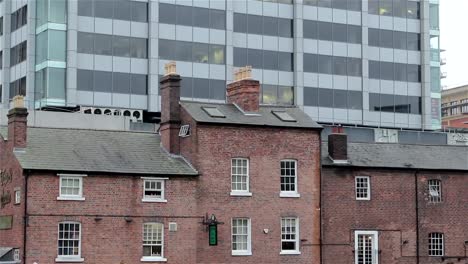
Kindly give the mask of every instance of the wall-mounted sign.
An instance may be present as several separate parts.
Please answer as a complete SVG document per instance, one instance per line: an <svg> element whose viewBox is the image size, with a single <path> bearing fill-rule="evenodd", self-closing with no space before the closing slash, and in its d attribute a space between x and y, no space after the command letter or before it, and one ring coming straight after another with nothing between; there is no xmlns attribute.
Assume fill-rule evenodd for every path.
<svg viewBox="0 0 468 264"><path fill-rule="evenodd" d="M0 216L0 230L12 229L13 216Z"/></svg>

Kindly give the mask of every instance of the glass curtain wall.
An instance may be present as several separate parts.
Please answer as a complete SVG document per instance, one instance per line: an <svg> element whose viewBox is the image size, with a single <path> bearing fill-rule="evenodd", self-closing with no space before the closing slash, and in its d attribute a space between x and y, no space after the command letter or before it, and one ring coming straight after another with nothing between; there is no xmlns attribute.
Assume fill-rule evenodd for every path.
<svg viewBox="0 0 468 264"><path fill-rule="evenodd" d="M66 92L66 54L67 4L67 0L37 0L36 13L37 20L36 29L36 47L35 100L36 108L40 108L50 106L65 106Z"/></svg>
<svg viewBox="0 0 468 264"><path fill-rule="evenodd" d="M431 109L432 129L440 129L441 127L440 119L441 119L441 79L440 60L440 52L439 23L439 3L430 1L429 6L429 16L430 38L430 63L431 67L430 71L431 83Z"/></svg>

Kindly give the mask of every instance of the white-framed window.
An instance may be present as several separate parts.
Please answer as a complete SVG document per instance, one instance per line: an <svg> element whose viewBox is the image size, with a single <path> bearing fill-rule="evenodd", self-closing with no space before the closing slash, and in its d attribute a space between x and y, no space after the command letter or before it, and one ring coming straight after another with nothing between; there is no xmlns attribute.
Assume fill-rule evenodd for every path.
<svg viewBox="0 0 468 264"><path fill-rule="evenodd" d="M14 204L20 204L21 202L21 191L19 190L15 190L14 193Z"/></svg>
<svg viewBox="0 0 468 264"><path fill-rule="evenodd" d="M246 196L251 196L249 185L249 160L245 158L232 158L231 161L231 195Z"/></svg>
<svg viewBox="0 0 468 264"><path fill-rule="evenodd" d="M249 218L232 218L232 255L251 255L251 227Z"/></svg>
<svg viewBox="0 0 468 264"><path fill-rule="evenodd" d="M61 222L58 226L58 254L55 262L81 262L85 260L81 256L81 224L77 222Z"/></svg>
<svg viewBox="0 0 468 264"><path fill-rule="evenodd" d="M15 261L19 261L20 259L20 250L18 249L14 249L13 254L13 260Z"/></svg>
<svg viewBox="0 0 468 264"><path fill-rule="evenodd" d="M444 235L445 234L441 233L434 232L429 234L428 248L428 252L429 256L444 256Z"/></svg>
<svg viewBox="0 0 468 264"><path fill-rule="evenodd" d="M432 179L428 181L429 200L432 203L440 203L442 200L442 196L441 189L442 191L441 181L436 179Z"/></svg>
<svg viewBox="0 0 468 264"><path fill-rule="evenodd" d="M297 175L297 161L289 159L287 160L281 160L280 165L280 197L300 197L298 192Z"/></svg>
<svg viewBox="0 0 468 264"><path fill-rule="evenodd" d="M378 264L378 231L355 231L355 264Z"/></svg>
<svg viewBox="0 0 468 264"><path fill-rule="evenodd" d="M74 174L58 174L59 178L59 197L57 197L57 200L76 200L81 201L85 200L83 193L83 177L88 175Z"/></svg>
<svg viewBox="0 0 468 264"><path fill-rule="evenodd" d="M300 254L299 245L299 219L294 217L286 217L281 219L281 250L280 254Z"/></svg>
<svg viewBox="0 0 468 264"><path fill-rule="evenodd" d="M167 261L164 257L164 225L161 223L143 223L143 255L140 261L147 261L151 262L158 261Z"/></svg>
<svg viewBox="0 0 468 264"><path fill-rule="evenodd" d="M356 200L370 200L371 195L370 184L370 177L368 176L356 176L355 179L355 186Z"/></svg>
<svg viewBox="0 0 468 264"><path fill-rule="evenodd" d="M168 202L165 198L165 181L169 179L167 178L142 178L143 180L143 196L142 201L145 202Z"/></svg>

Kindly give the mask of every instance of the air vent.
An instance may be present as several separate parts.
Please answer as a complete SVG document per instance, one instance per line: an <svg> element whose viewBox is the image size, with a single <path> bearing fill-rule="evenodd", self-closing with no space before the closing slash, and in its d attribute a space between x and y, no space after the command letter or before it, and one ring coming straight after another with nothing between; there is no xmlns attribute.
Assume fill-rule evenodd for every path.
<svg viewBox="0 0 468 264"><path fill-rule="evenodd" d="M177 225L178 224L174 222L170 222L169 225L169 231L172 232L176 232L178 227Z"/></svg>
<svg viewBox="0 0 468 264"><path fill-rule="evenodd" d="M272 111L273 114L279 119L284 122L296 122L296 119L294 118L285 111Z"/></svg>
<svg viewBox="0 0 468 264"><path fill-rule="evenodd" d="M190 136L190 125L184 125L180 127L179 136L181 137L186 137Z"/></svg>
<svg viewBox="0 0 468 264"><path fill-rule="evenodd" d="M226 117L220 110L215 107L202 107L202 108L210 117L219 118L224 118Z"/></svg>

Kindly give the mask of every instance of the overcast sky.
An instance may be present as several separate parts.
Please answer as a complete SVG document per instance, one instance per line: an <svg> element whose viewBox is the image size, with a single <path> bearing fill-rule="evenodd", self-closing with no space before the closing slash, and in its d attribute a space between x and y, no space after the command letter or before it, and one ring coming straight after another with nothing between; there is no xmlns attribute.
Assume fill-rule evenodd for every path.
<svg viewBox="0 0 468 264"><path fill-rule="evenodd" d="M467 29L468 25L468 0L440 0L440 34L441 48L447 50L441 56L447 58L447 65L442 67L442 71L447 72L448 77L441 83L449 88L468 84L468 33Z"/></svg>

